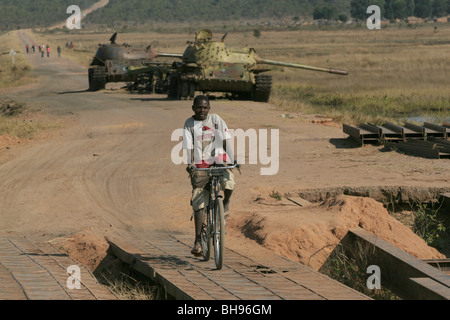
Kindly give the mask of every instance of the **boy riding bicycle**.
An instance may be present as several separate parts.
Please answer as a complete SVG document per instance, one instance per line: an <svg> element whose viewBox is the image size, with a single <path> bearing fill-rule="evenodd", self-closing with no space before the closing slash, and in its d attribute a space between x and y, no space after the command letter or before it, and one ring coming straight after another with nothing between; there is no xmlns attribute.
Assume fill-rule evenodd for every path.
<svg viewBox="0 0 450 320"><path fill-rule="evenodd" d="M191 178L192 190L191 204L194 212L195 236L194 246L191 253L197 256L202 256L202 251L200 243L201 239L200 235L203 223L205 219L205 210L209 203L209 176L207 171L197 171L193 170L192 166L199 168L207 168L213 165L223 165L230 160L227 156L226 147L226 141L232 138L225 122L217 114L209 114L210 108L209 100L207 96L201 95L195 98L192 108L194 115L186 120L184 127L183 140L183 147L187 152L189 164L187 168ZM228 210L231 196L235 186L234 176L231 170L226 170L220 179L220 183L224 191L224 207L226 213Z"/></svg>

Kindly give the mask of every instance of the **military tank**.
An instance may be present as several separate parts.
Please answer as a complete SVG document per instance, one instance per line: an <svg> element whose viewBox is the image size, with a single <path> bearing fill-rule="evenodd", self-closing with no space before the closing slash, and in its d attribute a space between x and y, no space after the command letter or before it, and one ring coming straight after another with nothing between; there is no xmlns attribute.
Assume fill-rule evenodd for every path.
<svg viewBox="0 0 450 320"><path fill-rule="evenodd" d="M156 65L158 64L150 65L155 62L156 54L151 45L144 49L138 49L126 43L120 45L116 43L117 33L114 33L110 40L110 44L99 44L99 47L91 63L88 71L89 91L97 91L105 88L106 84L110 82L126 82L131 83L131 87L137 88L140 87L146 90L154 91L153 84L155 83L154 78L161 76L161 68ZM129 72L129 68L147 68L145 73Z"/></svg>
<svg viewBox="0 0 450 320"><path fill-rule="evenodd" d="M328 68L321 68L303 65L263 59L258 56L253 48L236 49L227 47L224 41L226 33L221 41L212 41L212 31L204 29L196 33L194 42L189 42L181 58L182 62L176 61L173 65L174 72L170 75L168 93L169 98L179 99L192 98L196 91L206 92L223 92L228 93L235 97L256 101L265 102L269 100L272 84L272 76L264 73L271 70L259 66L264 64L304 69L342 75L348 75L347 71Z"/></svg>

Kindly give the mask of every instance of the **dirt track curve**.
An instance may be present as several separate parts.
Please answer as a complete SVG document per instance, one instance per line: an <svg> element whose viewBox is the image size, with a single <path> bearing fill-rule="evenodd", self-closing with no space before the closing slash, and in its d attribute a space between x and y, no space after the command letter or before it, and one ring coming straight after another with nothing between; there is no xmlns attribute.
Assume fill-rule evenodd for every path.
<svg viewBox="0 0 450 320"><path fill-rule="evenodd" d="M185 119L191 115L191 101L171 101L160 95L133 95L116 91L88 92L87 69L57 57L45 58L29 54L29 58L41 80L32 86L4 91L4 96L38 106L45 112L69 119L71 124L46 140L33 143L24 147L17 146L1 151L10 153L10 160L0 165L0 235L30 235L48 238L61 237L80 232L130 239L150 232L163 231L193 233L189 203L190 185L183 165L174 165L171 160L171 150L178 142L171 142L171 133L183 125ZM394 152L382 152L380 147L351 148L347 145L341 128L308 123L300 116L282 117L283 112L270 104L250 102L217 100L212 102L212 112L220 114L227 122L230 128L280 129L280 167L277 176L263 176L259 174L261 165L243 165L242 175L236 174L237 186L231 209L231 215L242 215L263 210L281 214L286 207L258 206L254 200L259 197L267 197L271 191L294 193L304 189L318 188L382 186L449 187L450 177L450 160L429 160L408 156ZM228 246L237 245L240 238L231 233L227 236ZM27 37L19 30L18 34L22 41Z"/></svg>

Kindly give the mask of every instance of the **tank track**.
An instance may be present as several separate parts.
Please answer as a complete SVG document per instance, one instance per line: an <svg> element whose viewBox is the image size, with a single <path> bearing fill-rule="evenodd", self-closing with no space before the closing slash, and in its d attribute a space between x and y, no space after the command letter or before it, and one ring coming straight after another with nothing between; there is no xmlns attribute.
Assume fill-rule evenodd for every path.
<svg viewBox="0 0 450 320"><path fill-rule="evenodd" d="M172 75L170 78L169 83L168 94L168 98L181 100L179 99L193 99L195 95L195 83L181 79L180 75Z"/></svg>
<svg viewBox="0 0 450 320"><path fill-rule="evenodd" d="M270 75L256 75L255 78L255 82L253 94L253 100L259 102L267 102L269 101L272 84L272 76Z"/></svg>
<svg viewBox="0 0 450 320"><path fill-rule="evenodd" d="M178 76L176 75L170 75L169 78L168 83L169 81L168 88L168 98L171 99L177 99L177 84Z"/></svg>
<svg viewBox="0 0 450 320"><path fill-rule="evenodd" d="M92 91L97 91L103 89L105 89L106 83L107 72L106 71L106 67L100 66L96 66L90 69L89 70L89 90Z"/></svg>

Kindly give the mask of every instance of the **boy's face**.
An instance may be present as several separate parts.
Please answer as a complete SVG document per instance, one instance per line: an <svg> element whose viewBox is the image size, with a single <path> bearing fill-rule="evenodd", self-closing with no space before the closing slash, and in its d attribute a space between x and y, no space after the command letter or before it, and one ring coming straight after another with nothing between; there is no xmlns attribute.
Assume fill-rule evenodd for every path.
<svg viewBox="0 0 450 320"><path fill-rule="evenodd" d="M210 107L207 101L203 100L201 100L195 103L192 108L195 114L194 117L195 121L196 120L202 121L206 119L208 114L210 110Z"/></svg>

